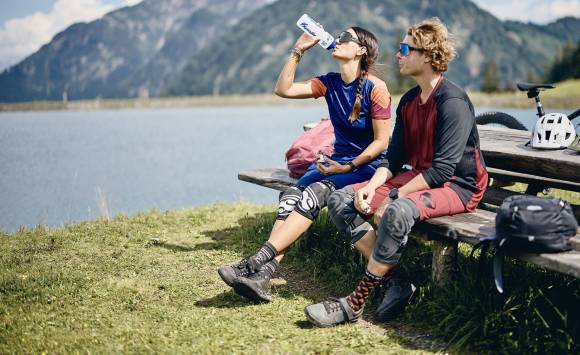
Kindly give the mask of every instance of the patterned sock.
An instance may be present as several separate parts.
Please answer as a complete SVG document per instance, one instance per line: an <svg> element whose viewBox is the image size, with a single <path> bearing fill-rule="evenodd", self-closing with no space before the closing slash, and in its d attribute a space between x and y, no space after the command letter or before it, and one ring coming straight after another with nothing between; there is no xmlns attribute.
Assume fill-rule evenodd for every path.
<svg viewBox="0 0 580 355"><path fill-rule="evenodd" d="M353 309L355 311L360 310L364 305L370 293L374 288L377 285L383 280L383 277L378 276L371 273L366 269L364 276L355 289L348 297L347 295L347 301Z"/></svg>
<svg viewBox="0 0 580 355"><path fill-rule="evenodd" d="M272 259L272 260L265 264L260 271L262 271L267 274L269 280L270 279L271 279L276 271L280 264L279 263L276 259Z"/></svg>
<svg viewBox="0 0 580 355"><path fill-rule="evenodd" d="M248 262L252 272L256 272L265 264L274 258L278 253L275 247L270 243L266 242L258 251L255 255L251 256L248 260Z"/></svg>

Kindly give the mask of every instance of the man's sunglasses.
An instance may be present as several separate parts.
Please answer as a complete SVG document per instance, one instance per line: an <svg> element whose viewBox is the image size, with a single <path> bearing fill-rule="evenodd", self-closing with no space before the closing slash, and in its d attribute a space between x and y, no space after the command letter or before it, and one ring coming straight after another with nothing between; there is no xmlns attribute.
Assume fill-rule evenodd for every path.
<svg viewBox="0 0 580 355"><path fill-rule="evenodd" d="M414 50L417 51L423 51L423 49L409 46L409 44L401 42L399 45L399 52L403 57L410 55L410 52Z"/></svg>
<svg viewBox="0 0 580 355"><path fill-rule="evenodd" d="M361 46L365 46L349 32L345 31L343 31L338 35L337 39L340 43L349 42L353 42Z"/></svg>

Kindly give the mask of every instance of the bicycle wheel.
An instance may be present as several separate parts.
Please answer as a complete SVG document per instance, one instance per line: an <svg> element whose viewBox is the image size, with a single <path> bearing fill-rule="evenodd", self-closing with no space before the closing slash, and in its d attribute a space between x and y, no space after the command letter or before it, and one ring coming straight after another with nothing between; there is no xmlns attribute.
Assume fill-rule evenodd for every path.
<svg viewBox="0 0 580 355"><path fill-rule="evenodd" d="M485 112L480 114L476 116L476 123L480 125L489 125L502 127L519 130L527 130L525 126L521 123L514 117L508 114L501 112L495 112Z"/></svg>

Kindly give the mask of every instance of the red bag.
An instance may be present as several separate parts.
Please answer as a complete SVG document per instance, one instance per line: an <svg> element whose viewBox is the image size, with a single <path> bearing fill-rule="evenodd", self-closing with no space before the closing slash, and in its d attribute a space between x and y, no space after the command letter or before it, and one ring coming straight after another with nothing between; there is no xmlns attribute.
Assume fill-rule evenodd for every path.
<svg viewBox="0 0 580 355"><path fill-rule="evenodd" d="M335 139L333 127L329 119L324 119L313 128L301 134L293 143L286 153L287 166L291 177L296 178L303 176L310 165L317 160L319 151L327 156L331 156L334 151L334 141Z"/></svg>

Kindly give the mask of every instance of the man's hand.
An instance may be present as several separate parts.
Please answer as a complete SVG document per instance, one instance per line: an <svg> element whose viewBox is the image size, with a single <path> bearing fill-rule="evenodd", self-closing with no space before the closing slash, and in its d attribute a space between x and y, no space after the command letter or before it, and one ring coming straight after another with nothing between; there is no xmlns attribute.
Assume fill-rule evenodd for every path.
<svg viewBox="0 0 580 355"><path fill-rule="evenodd" d="M375 194L375 190L367 185L357 191L355 197L355 208L360 212L364 214L370 214L370 204Z"/></svg>
<svg viewBox="0 0 580 355"><path fill-rule="evenodd" d="M374 223L378 226L379 225L384 213L387 208L393 201L387 196L376 211L375 212L373 218Z"/></svg>
<svg viewBox="0 0 580 355"><path fill-rule="evenodd" d="M330 175L345 173L349 173L351 169L350 166L341 164L328 158L326 158L325 162L331 165L327 166L326 166L322 163L318 163L317 166L318 171L325 176Z"/></svg>

